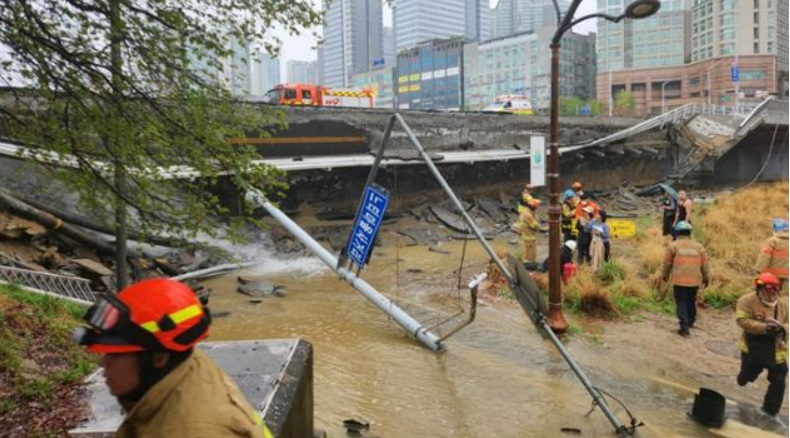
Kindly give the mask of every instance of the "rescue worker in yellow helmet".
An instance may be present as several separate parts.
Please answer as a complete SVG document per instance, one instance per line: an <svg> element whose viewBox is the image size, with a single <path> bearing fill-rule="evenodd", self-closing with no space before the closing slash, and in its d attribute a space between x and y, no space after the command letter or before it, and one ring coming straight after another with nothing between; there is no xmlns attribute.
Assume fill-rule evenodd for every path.
<svg viewBox="0 0 790 438"><path fill-rule="evenodd" d="M737 345L741 351L741 365L737 380L738 385L743 386L756 380L763 370L767 370L768 386L761 409L766 415L774 416L780 411L785 392L788 369L788 300L780 295L780 280L772 273L761 273L755 281L755 291L740 297L737 303L735 316L736 322L744 331Z"/></svg>
<svg viewBox="0 0 790 438"><path fill-rule="evenodd" d="M170 279L148 279L130 286L118 293L101 296L85 315L87 326L74 330L73 339L89 351L101 354L99 364L103 368L105 381L110 393L118 399L125 413L125 418L116 434L116 438L198 437L227 437L272 438L272 435L230 377L204 353L193 347L208 335L210 315L187 285Z"/></svg>
<svg viewBox="0 0 790 438"><path fill-rule="evenodd" d="M523 189L521 194L519 200L517 207L517 213L520 215L524 209L526 209L528 204L534 199L531 192L535 187L531 184L526 184Z"/></svg>
<svg viewBox="0 0 790 438"><path fill-rule="evenodd" d="M767 272L776 276L779 280L781 284L781 289L784 293L787 289L788 279L788 256L789 246L788 220L783 218L773 218L773 235L764 242L755 265L755 270L759 273Z"/></svg>
<svg viewBox="0 0 790 438"><path fill-rule="evenodd" d="M522 263L534 263L536 260L536 243L537 233L543 231L548 231L548 227L541 225L536 217L535 212L540 204L540 199L532 198L520 215L517 224L517 229L522 247L522 254L521 259Z"/></svg>

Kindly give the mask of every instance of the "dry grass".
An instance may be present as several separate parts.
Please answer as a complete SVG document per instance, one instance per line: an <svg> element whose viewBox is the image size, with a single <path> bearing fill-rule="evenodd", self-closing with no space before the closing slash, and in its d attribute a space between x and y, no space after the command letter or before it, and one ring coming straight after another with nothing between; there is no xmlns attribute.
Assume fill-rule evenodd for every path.
<svg viewBox="0 0 790 438"><path fill-rule="evenodd" d="M617 292L621 295L627 297L632 297L641 299L650 297L650 287L644 281L633 276L627 275L625 279L620 283Z"/></svg>
<svg viewBox="0 0 790 438"><path fill-rule="evenodd" d="M661 235L661 227L657 224L647 229L645 233L647 238L638 243L637 258L641 264L641 272L646 274L641 275L647 277L661 267L667 243L669 242L668 237Z"/></svg>
<svg viewBox="0 0 790 438"><path fill-rule="evenodd" d="M749 291L755 273L753 267L762 244L772 234L771 221L773 217L788 217L788 181L756 185L732 194L717 198L714 204L702 212L701 219L702 227L698 235L710 253L713 278L713 291L730 296L738 296Z"/></svg>

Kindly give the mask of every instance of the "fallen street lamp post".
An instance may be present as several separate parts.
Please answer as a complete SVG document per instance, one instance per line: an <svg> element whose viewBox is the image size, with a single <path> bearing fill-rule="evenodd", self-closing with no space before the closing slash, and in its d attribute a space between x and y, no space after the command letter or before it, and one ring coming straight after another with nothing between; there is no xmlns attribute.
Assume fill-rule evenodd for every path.
<svg viewBox="0 0 790 438"><path fill-rule="evenodd" d="M600 13L590 14L574 20L574 15L583 0L573 0L563 18L556 0L552 0L555 8L558 25L551 42L551 67L550 122L550 149L548 178L550 183L549 228L549 325L555 333L563 333L567 331L568 325L564 318L562 311L562 299L560 287L560 213L561 209L559 201L559 128L558 124L559 102L559 53L561 39L564 33L580 22L593 18L600 18L616 23L626 18L635 19L646 18L656 13L660 8L661 4L660 0L637 0L628 5L624 12L619 17Z"/></svg>

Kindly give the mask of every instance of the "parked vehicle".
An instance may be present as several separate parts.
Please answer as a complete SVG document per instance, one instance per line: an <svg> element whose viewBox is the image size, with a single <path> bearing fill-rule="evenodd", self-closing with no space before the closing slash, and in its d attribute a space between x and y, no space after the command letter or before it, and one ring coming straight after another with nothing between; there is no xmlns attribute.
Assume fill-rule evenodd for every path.
<svg viewBox="0 0 790 438"><path fill-rule="evenodd" d="M530 101L526 96L518 95L500 95L495 98L493 102L483 109L484 112L491 112L511 114L520 114L531 115L535 113Z"/></svg>
<svg viewBox="0 0 790 438"><path fill-rule="evenodd" d="M375 92L369 88L334 89L314 84L295 83L293 84L279 84L267 92L264 99L266 103L281 105L306 106L331 107L344 107L373 108L375 101Z"/></svg>

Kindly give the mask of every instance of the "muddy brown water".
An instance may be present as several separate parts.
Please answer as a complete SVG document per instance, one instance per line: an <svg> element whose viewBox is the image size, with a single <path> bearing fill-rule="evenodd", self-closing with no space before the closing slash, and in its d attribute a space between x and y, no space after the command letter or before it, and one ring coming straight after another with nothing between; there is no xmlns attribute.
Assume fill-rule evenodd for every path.
<svg viewBox="0 0 790 438"><path fill-rule="evenodd" d="M210 302L213 312L230 312L213 323L211 340L304 338L314 346L315 426L334 438L348 436L341 423L348 418L371 424L365 436L394 437L613 437L614 429L600 409L591 410L593 400L550 341L543 339L517 305L484 299L478 307L476 321L446 341L446 352L434 353L413 339L391 319L314 257L287 259L264 252L255 255L263 263L244 272L285 286L286 298L268 297L254 305L247 296L235 292L237 273L204 281L213 291ZM729 420L723 429L716 431L696 424L687 415L699 384L680 370L651 365L650 358L609 357L605 347L583 336L572 336L562 342L594 385L620 400L637 419L644 422L636 437L780 436ZM427 327L468 306L468 290L458 290L456 271L463 251L463 242L442 243L440 253L421 246L401 247L395 244L376 249L370 265L360 276ZM461 280L465 284L482 270L489 258L480 244L468 241ZM620 421L629 425L628 413L611 398L606 399ZM502 240L492 245L515 252L517 247ZM606 329L600 323L591 330L598 332Z"/></svg>

